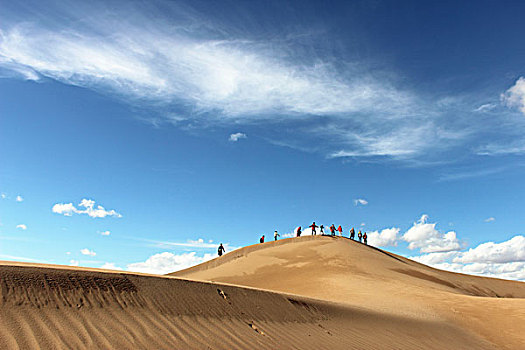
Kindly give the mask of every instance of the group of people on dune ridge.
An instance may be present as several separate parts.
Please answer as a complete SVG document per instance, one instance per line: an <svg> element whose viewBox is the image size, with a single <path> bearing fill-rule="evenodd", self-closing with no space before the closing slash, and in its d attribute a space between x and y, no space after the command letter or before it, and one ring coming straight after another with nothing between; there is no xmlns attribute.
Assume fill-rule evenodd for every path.
<svg viewBox="0 0 525 350"><path fill-rule="evenodd" d="M317 228L319 228L319 235L330 236L335 237L336 234L344 238L342 226L340 225L336 228L334 223L329 228L331 234L326 234L324 230L325 229L324 225L316 226L315 220L310 226L312 235L317 235ZM358 241L361 243L368 244L367 240L368 237L366 232L362 233L360 229L357 234ZM218 246L218 255L221 256L226 251L222 243ZM351 240L355 240L355 231L353 226L349 231L349 237ZM294 230L296 237L300 237L302 233L302 227L300 226ZM277 241L280 236L277 230L274 233L274 240ZM259 240L259 243L265 243L265 235L262 235Z"/></svg>

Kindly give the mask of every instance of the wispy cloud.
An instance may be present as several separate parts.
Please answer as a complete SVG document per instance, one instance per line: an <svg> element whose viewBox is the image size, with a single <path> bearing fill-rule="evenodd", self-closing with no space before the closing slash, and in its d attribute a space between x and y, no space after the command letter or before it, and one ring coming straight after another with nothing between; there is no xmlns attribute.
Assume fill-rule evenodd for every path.
<svg viewBox="0 0 525 350"><path fill-rule="evenodd" d="M331 157L387 157L407 159L452 146L469 133L453 125L448 125L441 101L439 106L426 100L415 92L396 85L391 73L385 74L369 69L365 63L345 61L312 44L310 56L294 54L293 33L286 33L281 42L271 35L267 38L245 32L240 37L235 23L225 24L204 17L188 7L176 7L177 18L165 17L164 11L152 6L142 9L136 4L108 9L99 3L90 10L77 2L64 7L51 25L37 17L27 17L24 23L7 21L0 27L0 66L20 72L27 79L51 78L69 84L113 93L128 101L164 110L176 110L176 124L189 120L205 123L251 123L255 121L294 121L308 124L307 130L314 136L316 127L322 128L327 152Z"/></svg>
<svg viewBox="0 0 525 350"><path fill-rule="evenodd" d="M20 224L16 226L17 229L26 230L27 228L28 227L24 224Z"/></svg>
<svg viewBox="0 0 525 350"><path fill-rule="evenodd" d="M494 217L490 217L486 219L483 221L487 223L494 222L496 219Z"/></svg>

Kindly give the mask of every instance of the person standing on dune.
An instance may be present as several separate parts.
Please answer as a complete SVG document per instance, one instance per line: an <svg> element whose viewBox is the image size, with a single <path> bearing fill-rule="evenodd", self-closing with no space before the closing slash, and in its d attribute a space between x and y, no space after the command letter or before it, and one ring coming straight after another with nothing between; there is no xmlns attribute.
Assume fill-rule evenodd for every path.
<svg viewBox="0 0 525 350"><path fill-rule="evenodd" d="M315 222L315 220L310 227L312 231L312 235L316 235L316 228L318 227Z"/></svg>
<svg viewBox="0 0 525 350"><path fill-rule="evenodd" d="M324 235L324 225L321 224L319 227L320 229L320 234L323 235Z"/></svg>
<svg viewBox="0 0 525 350"><path fill-rule="evenodd" d="M219 257L223 255L222 254L225 252L225 248L224 248L222 243L221 242L218 248L218 253Z"/></svg>
<svg viewBox="0 0 525 350"><path fill-rule="evenodd" d="M364 244L367 245L367 236L366 232L364 232L363 237Z"/></svg>
<svg viewBox="0 0 525 350"><path fill-rule="evenodd" d="M300 225L296 230L296 236L299 237L301 236L301 229L302 229Z"/></svg>
<svg viewBox="0 0 525 350"><path fill-rule="evenodd" d="M260 239L260 243L264 243L265 237L263 234L262 237Z"/></svg>
<svg viewBox="0 0 525 350"><path fill-rule="evenodd" d="M353 227L350 229L350 239L354 240L355 235L355 231Z"/></svg>
<svg viewBox="0 0 525 350"><path fill-rule="evenodd" d="M277 241L279 236L280 236L278 233L277 229L274 233L274 240Z"/></svg>
<svg viewBox="0 0 525 350"><path fill-rule="evenodd" d="M343 230L340 224L337 229L337 231L338 231L340 236L342 236L342 232Z"/></svg>
<svg viewBox="0 0 525 350"><path fill-rule="evenodd" d="M336 231L335 226L333 223L330 227L330 232L333 237L335 234L335 229Z"/></svg>
<svg viewBox="0 0 525 350"><path fill-rule="evenodd" d="M360 229L358 233L358 239L360 243L362 240L362 234Z"/></svg>

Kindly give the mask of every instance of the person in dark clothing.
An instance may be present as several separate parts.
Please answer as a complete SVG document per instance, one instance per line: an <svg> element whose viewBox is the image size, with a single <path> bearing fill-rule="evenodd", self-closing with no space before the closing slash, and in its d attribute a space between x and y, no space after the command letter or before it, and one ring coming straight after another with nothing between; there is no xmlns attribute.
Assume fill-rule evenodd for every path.
<svg viewBox="0 0 525 350"><path fill-rule="evenodd" d="M265 237L263 234L262 237L260 239L260 243L264 243Z"/></svg>
<svg viewBox="0 0 525 350"><path fill-rule="evenodd" d="M315 224L315 220L312 225L310 225L311 230L312 228L312 235L316 235L316 228L319 227Z"/></svg>
<svg viewBox="0 0 525 350"><path fill-rule="evenodd" d="M333 237L335 234L335 229L336 231L335 226L333 223L330 227L330 232Z"/></svg>
<svg viewBox="0 0 525 350"><path fill-rule="evenodd" d="M353 227L352 227L350 231L350 239L351 239L353 240L355 236L355 231Z"/></svg>
<svg viewBox="0 0 525 350"><path fill-rule="evenodd" d="M298 237L300 237L301 236L302 230L301 226L299 226L296 231L297 238Z"/></svg>
<svg viewBox="0 0 525 350"><path fill-rule="evenodd" d="M225 252L225 248L224 248L222 243L221 242L218 248L218 253L219 257L223 255L222 254Z"/></svg>
<svg viewBox="0 0 525 350"><path fill-rule="evenodd" d="M319 227L320 229L320 234L323 235L324 233L324 225L321 224Z"/></svg>
<svg viewBox="0 0 525 350"><path fill-rule="evenodd" d="M363 235L363 239L365 246L367 243L367 235L365 231Z"/></svg>
<svg viewBox="0 0 525 350"><path fill-rule="evenodd" d="M358 235L358 239L360 243L362 240L362 234L360 230L359 230Z"/></svg>

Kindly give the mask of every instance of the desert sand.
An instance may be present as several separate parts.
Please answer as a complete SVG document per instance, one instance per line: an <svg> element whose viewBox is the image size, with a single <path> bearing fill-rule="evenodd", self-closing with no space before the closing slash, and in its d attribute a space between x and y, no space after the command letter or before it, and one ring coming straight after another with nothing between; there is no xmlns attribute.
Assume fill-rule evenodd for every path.
<svg viewBox="0 0 525 350"><path fill-rule="evenodd" d="M166 276L121 272L97 269L10 262L1 262L0 349L332 349L523 349L525 342L525 283L464 275L437 270L396 255L346 239L315 236L288 239L245 247L200 265Z"/></svg>

